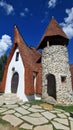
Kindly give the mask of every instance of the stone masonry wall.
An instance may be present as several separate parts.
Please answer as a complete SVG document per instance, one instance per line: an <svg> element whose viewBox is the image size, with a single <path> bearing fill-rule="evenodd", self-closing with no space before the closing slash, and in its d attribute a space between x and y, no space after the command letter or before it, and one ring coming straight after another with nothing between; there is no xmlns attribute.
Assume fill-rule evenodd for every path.
<svg viewBox="0 0 73 130"><path fill-rule="evenodd" d="M68 52L66 47L64 46L59 45L55 45L53 46L49 46L45 47L42 53L42 98L44 98L48 96L47 89L47 82L46 75L50 73L54 75L56 80L56 93L57 101L58 103L71 104L73 103L72 87L71 79L71 75L69 67L68 58ZM66 77L66 81L64 82L61 81L61 76L65 76Z"/></svg>

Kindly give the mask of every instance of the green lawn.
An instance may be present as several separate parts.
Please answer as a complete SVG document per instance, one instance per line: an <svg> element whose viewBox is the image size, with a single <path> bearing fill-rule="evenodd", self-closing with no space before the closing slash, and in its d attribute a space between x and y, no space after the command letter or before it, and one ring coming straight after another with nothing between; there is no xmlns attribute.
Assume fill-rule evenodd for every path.
<svg viewBox="0 0 73 130"><path fill-rule="evenodd" d="M61 109L67 112L73 112L73 105L69 106L63 106L59 105L61 106L57 105L53 107L60 109Z"/></svg>
<svg viewBox="0 0 73 130"><path fill-rule="evenodd" d="M28 102L25 104L35 105L39 105L43 103L43 101L41 100L35 100Z"/></svg>
<svg viewBox="0 0 73 130"><path fill-rule="evenodd" d="M73 105L69 106L56 105L54 105L54 109L55 108L61 109L67 112L73 112ZM41 100L33 100L35 101L31 101L28 103L26 104L35 105L39 105L43 103L45 103Z"/></svg>

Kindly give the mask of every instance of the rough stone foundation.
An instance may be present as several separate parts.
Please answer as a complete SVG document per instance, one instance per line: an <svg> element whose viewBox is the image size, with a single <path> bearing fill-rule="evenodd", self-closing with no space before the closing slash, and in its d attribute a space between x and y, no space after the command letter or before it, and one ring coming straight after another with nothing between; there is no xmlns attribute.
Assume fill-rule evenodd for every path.
<svg viewBox="0 0 73 130"><path fill-rule="evenodd" d="M71 81L71 75L69 67L68 58L68 52L66 47L65 46L57 45L52 45L54 46L49 46L45 47L42 53L42 98L44 99L49 96L47 92L47 85L48 87L47 82L46 75L49 74L53 74L55 76L56 82L56 99L58 103L71 104L73 104L72 86Z"/></svg>

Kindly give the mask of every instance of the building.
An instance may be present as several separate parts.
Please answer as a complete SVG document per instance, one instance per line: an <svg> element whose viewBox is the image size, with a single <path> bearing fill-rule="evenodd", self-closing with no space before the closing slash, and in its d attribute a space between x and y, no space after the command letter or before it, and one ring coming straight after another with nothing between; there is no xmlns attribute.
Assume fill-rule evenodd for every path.
<svg viewBox="0 0 73 130"><path fill-rule="evenodd" d="M71 74L69 62L68 55L67 47L66 47L68 44L69 39L68 38L61 28L57 22L54 18L52 18L42 38L37 48L38 49L42 49L42 98L46 100L47 99L48 101L48 96L52 96L53 98L57 100L58 103L63 103L65 104L73 102L72 91L72 87Z"/></svg>
<svg viewBox="0 0 73 130"><path fill-rule="evenodd" d="M0 89L0 91L7 93L16 93L18 97L24 101L26 101L34 99L38 99L40 98L41 90L41 65L40 61L41 55L39 52L38 53L34 47L29 48L26 44L18 30L16 26L14 26L14 43L13 45L9 56L7 62L5 69L3 78L2 83Z"/></svg>
<svg viewBox="0 0 73 130"><path fill-rule="evenodd" d="M67 104L73 103L72 88L71 73L69 64L68 59L68 52L66 47L68 44L69 39L68 38L59 25L56 20L52 17L52 18L41 40L36 49L33 47L28 47L22 37L17 27L15 25L14 28L14 43L11 50L5 69L3 78L2 83L0 89L1 92L10 93L16 93L18 97L20 97L24 101L28 101L34 99L41 99L41 96L44 101L47 97L52 96L58 103L62 103ZM40 50L38 49L42 49L42 54L36 50ZM42 63L41 61L42 58Z"/></svg>

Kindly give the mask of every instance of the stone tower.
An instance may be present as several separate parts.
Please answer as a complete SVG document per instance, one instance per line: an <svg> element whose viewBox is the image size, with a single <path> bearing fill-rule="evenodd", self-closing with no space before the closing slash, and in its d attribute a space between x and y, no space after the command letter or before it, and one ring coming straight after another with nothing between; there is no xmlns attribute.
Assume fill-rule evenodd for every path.
<svg viewBox="0 0 73 130"><path fill-rule="evenodd" d="M57 22L54 18L53 16L42 38L40 43L39 44L37 48L40 49L42 49L42 99L48 99L49 96L53 97L58 103L71 104L73 103L72 90L71 77L70 68L69 70L68 56L68 52L66 47L68 44L69 39L68 38L61 28Z"/></svg>

